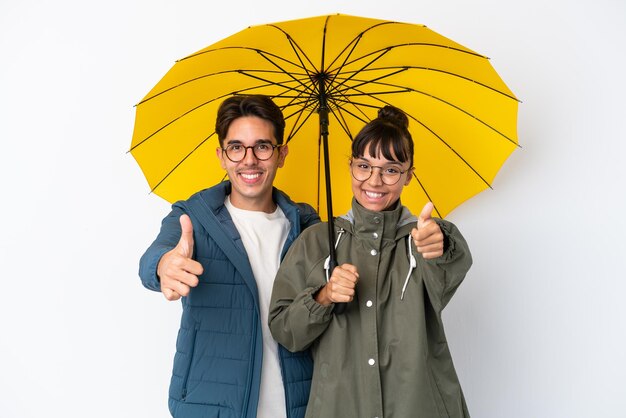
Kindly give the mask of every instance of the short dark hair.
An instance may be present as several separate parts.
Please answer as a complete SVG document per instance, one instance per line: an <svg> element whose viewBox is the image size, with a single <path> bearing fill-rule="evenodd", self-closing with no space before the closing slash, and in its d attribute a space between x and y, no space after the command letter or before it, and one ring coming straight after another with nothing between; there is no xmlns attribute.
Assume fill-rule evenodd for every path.
<svg viewBox="0 0 626 418"><path fill-rule="evenodd" d="M378 158L381 153L385 159L392 160L396 159L401 162L409 161L412 168L413 164L414 143L408 128L409 121L407 116L401 109L388 105L378 110L378 117L374 119L364 126L356 136L352 143L352 158L359 158L364 156L366 151L371 155Z"/></svg>
<svg viewBox="0 0 626 418"><path fill-rule="evenodd" d="M223 146L223 142L227 135L229 127L235 119L246 116L255 116L268 121L272 124L274 131L274 135L279 145L282 145L285 125L284 117L281 110L269 97L261 95L236 95L228 98L223 101L218 109L216 121L215 132L217 133L220 146Z"/></svg>

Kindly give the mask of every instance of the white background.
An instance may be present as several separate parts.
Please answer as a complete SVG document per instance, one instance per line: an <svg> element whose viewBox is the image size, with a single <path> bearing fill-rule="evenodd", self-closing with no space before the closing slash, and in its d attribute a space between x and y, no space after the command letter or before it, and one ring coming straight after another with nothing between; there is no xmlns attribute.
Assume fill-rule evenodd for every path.
<svg viewBox="0 0 626 418"><path fill-rule="evenodd" d="M468 201L447 217L460 227L471 246L475 264L444 315L453 356L473 418L614 418L626 416L626 351L625 216L626 94L625 77L626 3L621 0L431 1L418 0L286 1L110 0L106 2L0 0L0 189L3 208L0 223L0 417L7 418L56 417L167 417L167 390L181 306L143 288L137 275L139 257L155 236L169 205L152 194L128 149L134 124L134 106L178 59L250 25L339 12L423 24L491 58L494 67L520 99L519 135L522 148L513 154L494 181L494 188Z"/></svg>

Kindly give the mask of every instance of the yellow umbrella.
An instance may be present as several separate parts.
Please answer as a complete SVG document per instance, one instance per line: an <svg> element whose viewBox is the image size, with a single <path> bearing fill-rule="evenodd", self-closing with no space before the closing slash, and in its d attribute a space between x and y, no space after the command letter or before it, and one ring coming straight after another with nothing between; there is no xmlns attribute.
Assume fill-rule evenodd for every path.
<svg viewBox="0 0 626 418"><path fill-rule="evenodd" d="M305 201L315 205L323 219L348 211L352 197L348 167L351 139L365 123L375 117L378 109L388 103L400 108L409 115L411 132L415 142L415 180L403 191L402 202L418 213L427 201L433 201L438 216L443 217L462 202L490 186L500 167L517 145L516 121L518 101L491 66L487 58L421 25L342 15L329 15L250 27L178 61L136 107L136 116L131 152L143 171L153 192L171 202L182 199L223 179L224 174L214 153L219 143L213 129L217 108L224 98L237 94L261 94L271 96L285 114L287 125L284 136L290 150L285 166L279 170L275 185L297 201ZM332 204L327 205L326 178L332 186Z"/></svg>

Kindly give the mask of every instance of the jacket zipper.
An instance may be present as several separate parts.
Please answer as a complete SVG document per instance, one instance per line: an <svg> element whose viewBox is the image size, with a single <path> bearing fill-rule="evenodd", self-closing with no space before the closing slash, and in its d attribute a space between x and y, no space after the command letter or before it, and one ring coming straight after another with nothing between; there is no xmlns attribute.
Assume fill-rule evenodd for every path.
<svg viewBox="0 0 626 418"><path fill-rule="evenodd" d="M191 350L189 356L189 360L186 372L184 376L181 399L183 402L186 400L187 392L187 386L192 365L193 359L195 352L195 348L196 338L199 326L198 324L195 324L192 336L191 345Z"/></svg>
<svg viewBox="0 0 626 418"><path fill-rule="evenodd" d="M278 346L279 362L281 371L281 375L283 383L283 387L285 399L286 417L290 418L291 414L290 413L290 392L287 387L288 381L287 383L286 376L285 354L283 350L287 350L279 344Z"/></svg>
<svg viewBox="0 0 626 418"><path fill-rule="evenodd" d="M254 368L255 360L254 355L255 351L256 341L258 330L257 323L256 323L258 319L256 313L253 318L253 329L255 330L253 333L251 343L251 348L250 352L252 353L250 363L248 383L244 397L244 401L243 406L241 418L247 417L247 413L249 406L249 399L251 390L252 382L252 376L254 372Z"/></svg>

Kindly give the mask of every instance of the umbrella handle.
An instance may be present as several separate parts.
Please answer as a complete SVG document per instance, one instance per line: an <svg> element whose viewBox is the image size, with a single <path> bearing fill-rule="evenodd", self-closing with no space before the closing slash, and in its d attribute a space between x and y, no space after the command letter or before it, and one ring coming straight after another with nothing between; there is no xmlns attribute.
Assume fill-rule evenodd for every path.
<svg viewBox="0 0 626 418"><path fill-rule="evenodd" d="M335 303L334 310L332 311L336 314L343 314L345 311L347 307L347 303L343 302L345 303Z"/></svg>
<svg viewBox="0 0 626 418"><path fill-rule="evenodd" d="M333 312L336 314L343 314L345 311L347 307L347 303L334 303L334 307ZM336 260L334 256L333 251L331 251L331 255L329 259L329 272L332 272L337 265Z"/></svg>

